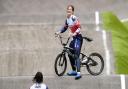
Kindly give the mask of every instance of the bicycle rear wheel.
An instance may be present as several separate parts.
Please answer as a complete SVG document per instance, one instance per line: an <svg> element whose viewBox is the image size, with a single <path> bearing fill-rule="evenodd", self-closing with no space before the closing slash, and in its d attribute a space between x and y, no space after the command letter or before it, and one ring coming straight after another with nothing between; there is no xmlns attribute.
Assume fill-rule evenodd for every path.
<svg viewBox="0 0 128 89"><path fill-rule="evenodd" d="M104 68L104 61L101 55L97 53L91 53L89 56L89 60L87 64L87 68L88 72L92 75L96 75L94 76L101 74Z"/></svg>
<svg viewBox="0 0 128 89"><path fill-rule="evenodd" d="M59 76L63 76L64 72L65 73L67 66L67 62L65 54L61 54L63 53L59 54L56 58L54 66L55 70L55 73Z"/></svg>

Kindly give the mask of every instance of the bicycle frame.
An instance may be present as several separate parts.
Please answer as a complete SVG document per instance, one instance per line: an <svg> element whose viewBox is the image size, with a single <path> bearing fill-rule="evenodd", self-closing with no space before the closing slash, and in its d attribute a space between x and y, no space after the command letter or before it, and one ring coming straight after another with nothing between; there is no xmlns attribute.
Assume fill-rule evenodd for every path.
<svg viewBox="0 0 128 89"><path fill-rule="evenodd" d="M61 43L61 44L63 47L62 55L63 54L65 54L66 53L74 58L75 58L75 54L71 53L70 50L74 50L73 51L75 50L69 47L66 47L69 41L70 37L69 36L66 42L67 43L63 43L62 39L63 37L62 36L58 34L59 35L55 34L58 38L59 36L59 39ZM93 39L86 37L84 37L82 38L89 42L93 41L91 40ZM87 58L89 57L82 53L79 54L82 54L82 60L85 56Z"/></svg>
<svg viewBox="0 0 128 89"><path fill-rule="evenodd" d="M63 52L62 50L62 54L65 54L66 53L72 57L75 58L74 54L70 52L71 49L67 47L64 47Z"/></svg>

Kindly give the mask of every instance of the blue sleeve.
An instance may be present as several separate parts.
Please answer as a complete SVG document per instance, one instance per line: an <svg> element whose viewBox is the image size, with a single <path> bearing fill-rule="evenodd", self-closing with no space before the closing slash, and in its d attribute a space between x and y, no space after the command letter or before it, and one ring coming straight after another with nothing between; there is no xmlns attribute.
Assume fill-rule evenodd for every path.
<svg viewBox="0 0 128 89"><path fill-rule="evenodd" d="M67 20L66 22L65 20L65 24L60 30L61 33L65 32L68 28Z"/></svg>

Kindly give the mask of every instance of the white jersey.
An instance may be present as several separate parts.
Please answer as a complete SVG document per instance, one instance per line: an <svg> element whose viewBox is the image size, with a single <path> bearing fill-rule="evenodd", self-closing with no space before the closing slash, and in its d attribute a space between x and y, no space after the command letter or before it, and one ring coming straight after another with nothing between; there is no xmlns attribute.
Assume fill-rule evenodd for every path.
<svg viewBox="0 0 128 89"><path fill-rule="evenodd" d="M67 23L69 27L70 27L76 24L76 23L78 19L75 15L71 15L70 18L65 19L67 20Z"/></svg>
<svg viewBox="0 0 128 89"><path fill-rule="evenodd" d="M65 32L68 28L69 27L70 28L70 32L73 33L75 33L80 34L80 30L81 26L79 21L77 17L75 15L71 15L70 17L66 19L65 24L62 29L60 29L61 34L62 33Z"/></svg>
<svg viewBox="0 0 128 89"><path fill-rule="evenodd" d="M48 89L48 88L45 84L41 83L42 84L35 83L29 88L32 89Z"/></svg>

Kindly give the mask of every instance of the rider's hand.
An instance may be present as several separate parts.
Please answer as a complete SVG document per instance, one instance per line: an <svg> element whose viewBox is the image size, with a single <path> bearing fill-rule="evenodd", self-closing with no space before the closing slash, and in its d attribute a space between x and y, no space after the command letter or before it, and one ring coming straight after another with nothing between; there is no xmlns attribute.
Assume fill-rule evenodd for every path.
<svg viewBox="0 0 128 89"><path fill-rule="evenodd" d="M54 34L58 35L60 34L60 33L59 31Z"/></svg>
<svg viewBox="0 0 128 89"><path fill-rule="evenodd" d="M69 36L70 37L76 36L76 33L71 33L70 31Z"/></svg>
<svg viewBox="0 0 128 89"><path fill-rule="evenodd" d="M59 31L57 32L55 32L55 36L58 37L60 33Z"/></svg>
<svg viewBox="0 0 128 89"><path fill-rule="evenodd" d="M73 35L73 33L69 32L69 37L72 37Z"/></svg>
<svg viewBox="0 0 128 89"><path fill-rule="evenodd" d="M73 33L73 36L76 36L77 34L78 33Z"/></svg>

